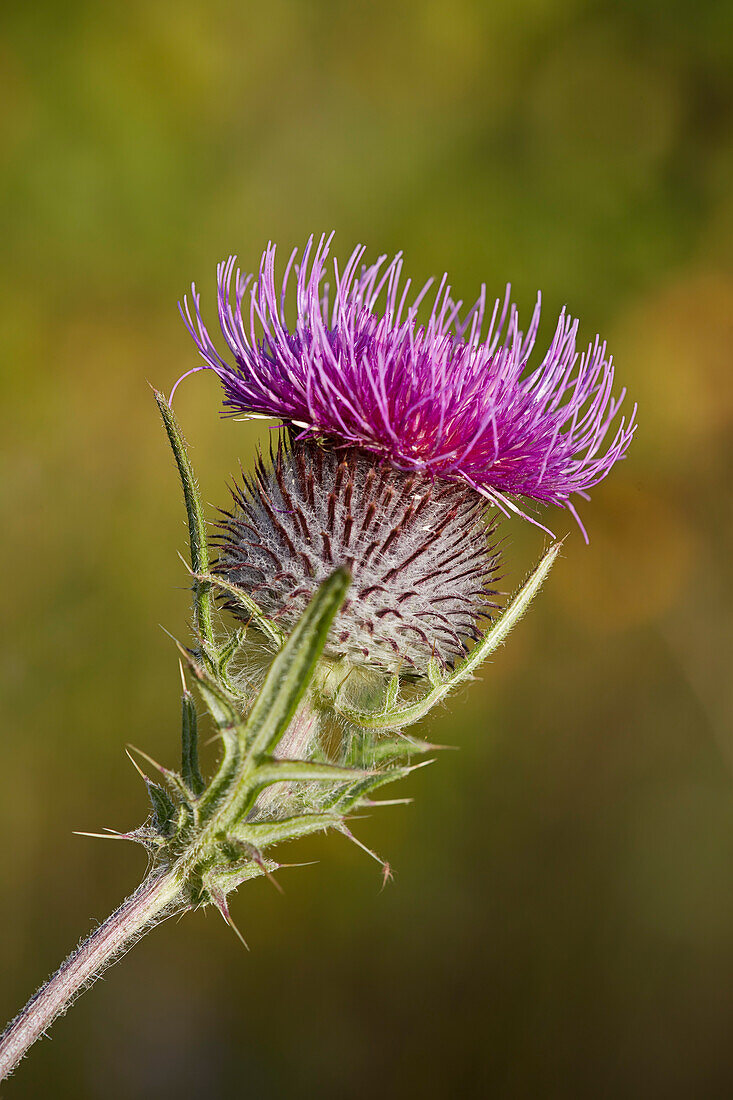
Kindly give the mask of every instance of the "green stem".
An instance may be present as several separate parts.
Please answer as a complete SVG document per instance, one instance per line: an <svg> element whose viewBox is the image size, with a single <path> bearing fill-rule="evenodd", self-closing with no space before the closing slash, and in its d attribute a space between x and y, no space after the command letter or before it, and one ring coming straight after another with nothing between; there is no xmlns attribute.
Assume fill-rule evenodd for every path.
<svg viewBox="0 0 733 1100"><path fill-rule="evenodd" d="M273 759L281 761L303 761L308 759L317 737L319 724L319 714L312 704L309 692L299 706L288 728L273 753ZM269 786L262 790L252 807L250 816L261 813L276 800L281 800L293 791L292 783L287 786L281 784ZM273 763L269 768L277 775L277 766ZM262 772L267 766L261 765L259 771ZM310 774L315 770L311 764Z"/></svg>

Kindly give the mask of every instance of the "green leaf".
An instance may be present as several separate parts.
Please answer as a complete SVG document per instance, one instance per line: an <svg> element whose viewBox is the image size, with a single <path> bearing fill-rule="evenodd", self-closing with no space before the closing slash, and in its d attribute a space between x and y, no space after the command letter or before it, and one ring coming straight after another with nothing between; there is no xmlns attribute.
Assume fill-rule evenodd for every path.
<svg viewBox="0 0 733 1100"><path fill-rule="evenodd" d="M282 781L290 781L351 782L364 778L372 773L368 771L324 763L303 760L272 759L260 764L253 776L253 782L259 787Z"/></svg>
<svg viewBox="0 0 733 1100"><path fill-rule="evenodd" d="M336 809L345 812L357 806L364 797L371 792L381 787L405 778L415 771L433 764L435 760L431 759L412 765L389 768L375 774L357 783L340 797L334 798L331 804Z"/></svg>
<svg viewBox="0 0 733 1100"><path fill-rule="evenodd" d="M388 683L385 695L384 710L390 710L396 706L398 698L400 682L399 675L397 673L393 674Z"/></svg>
<svg viewBox="0 0 733 1100"><path fill-rule="evenodd" d="M193 698L190 692L186 691L182 697L182 778L190 792L195 796L199 796L205 788L205 783L199 769L198 748L197 716Z"/></svg>
<svg viewBox="0 0 733 1100"><path fill-rule="evenodd" d="M188 521L191 561L194 574L209 573L209 557L207 535L199 491L183 437L175 417L163 394L154 389L155 399L163 419L170 444L176 461L183 489ZM216 649L212 621L212 608L211 585L196 580L194 594L194 620L196 632L203 642L204 657L209 664Z"/></svg>
<svg viewBox="0 0 733 1100"><path fill-rule="evenodd" d="M196 580L216 588L228 594L248 615L248 624L251 624L269 639L275 649L280 649L284 643L287 635L274 621L265 616L253 598L244 590L232 584L216 574L204 573L193 573Z"/></svg>
<svg viewBox="0 0 733 1100"><path fill-rule="evenodd" d="M442 669L439 663L435 658L431 658L428 664L428 677L433 687L440 687L444 682L444 677Z"/></svg>
<svg viewBox="0 0 733 1100"><path fill-rule="evenodd" d="M306 813L284 819L265 822L245 822L238 825L236 831L237 838L253 845L261 851L271 844L290 840L338 826L342 819L340 814L331 812L310 814Z"/></svg>
<svg viewBox="0 0 733 1100"><path fill-rule="evenodd" d="M470 678L474 670L503 643L511 630L523 616L542 585L562 546L559 542L551 547L527 581L494 625L475 646L469 655L446 679L440 678L436 667L429 668L429 677L434 686L425 696L406 706L374 712L359 711L343 702L343 692L338 693L335 700L336 709L349 721L363 728L374 730L398 729L416 722L426 714L452 690L461 683Z"/></svg>
<svg viewBox="0 0 733 1100"><path fill-rule="evenodd" d="M383 764L402 759L413 754L421 754L435 751L445 747L405 735L401 736L379 740L374 746L370 756L375 764Z"/></svg>
<svg viewBox="0 0 733 1100"><path fill-rule="evenodd" d="M274 860L264 859L258 864L253 859L247 862L233 864L228 867L224 865L215 867L204 876L203 885L206 889L217 885L226 895L245 882L261 876L270 876L282 866Z"/></svg>
<svg viewBox="0 0 733 1100"><path fill-rule="evenodd" d="M237 728L241 723L241 718L232 699L223 687L212 679L186 648L176 642L179 653L195 683L203 700L219 729L227 730Z"/></svg>
<svg viewBox="0 0 733 1100"><path fill-rule="evenodd" d="M165 790L160 786L147 778L145 780L153 811L153 823L157 832L164 836L171 836L177 811L174 802Z"/></svg>
<svg viewBox="0 0 733 1100"><path fill-rule="evenodd" d="M229 639L219 650L217 657L217 678L224 682L229 686L228 675L228 668L231 661L241 645L245 635L245 628L238 628L231 635Z"/></svg>
<svg viewBox="0 0 733 1100"><path fill-rule="evenodd" d="M284 647L273 660L247 722L245 734L250 744L250 756L256 758L272 752L286 731L305 692L313 677L318 660L323 652L331 625L344 600L350 581L348 570L341 568L335 571L320 587L297 622Z"/></svg>
<svg viewBox="0 0 733 1100"><path fill-rule="evenodd" d="M211 679L185 648L176 643L182 658L195 682L203 700L220 731L223 753L216 774L200 795L197 804L197 811L202 821L207 820L225 795L239 770L242 753L240 738L243 727L243 721L232 700L221 686Z"/></svg>
<svg viewBox="0 0 733 1100"><path fill-rule="evenodd" d="M372 776L375 772L312 761L269 758L249 772L239 786L236 802L236 811L230 818L230 825L242 820L252 811L261 791L268 787L281 782L317 782L333 784L352 784Z"/></svg>

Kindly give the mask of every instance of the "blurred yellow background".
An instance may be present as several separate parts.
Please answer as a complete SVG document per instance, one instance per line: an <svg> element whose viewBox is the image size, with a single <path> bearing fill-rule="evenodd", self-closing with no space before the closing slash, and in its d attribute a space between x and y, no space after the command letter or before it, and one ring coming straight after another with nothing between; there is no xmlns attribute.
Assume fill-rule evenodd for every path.
<svg viewBox="0 0 733 1100"><path fill-rule="evenodd" d="M11 1016L84 931L135 886L145 868L142 850L73 836L71 830L137 826L147 811L144 790L122 753L129 740L168 763L177 759L179 689L175 651L158 624L184 637L187 623L184 516L175 474L147 382L166 388L197 360L175 305L193 278L213 316L215 264L234 250L251 266L270 237L286 249L332 227L342 256L361 240L371 255L401 249L416 280L448 270L457 292L470 299L483 279L497 294L510 279L525 319L541 287L546 337L562 304L581 317L581 338L606 335L621 379L639 405L639 432L629 456L583 510L590 549L564 512L551 518L568 543L539 602L480 679L422 727L427 737L461 746L409 781L416 803L359 822L359 835L393 863L397 880L381 893L379 869L339 837L302 843L292 854L319 865L285 873L283 899L264 881L243 888L231 908L253 950L247 955L216 915L195 914L152 933L37 1046L2 1095L21 1098L313 1097L693 1098L733 1096L733 680L731 676L733 315L730 81L733 28L726 3L589 0L244 3L136 0L124 4L72 1L7 5L0 19L2 311L2 736L0 740L0 1015ZM219 389L213 376L197 375L179 391L177 406L212 514L238 461L251 463L256 432L219 416ZM519 521L507 525L504 588L514 587L543 549L543 534Z"/></svg>

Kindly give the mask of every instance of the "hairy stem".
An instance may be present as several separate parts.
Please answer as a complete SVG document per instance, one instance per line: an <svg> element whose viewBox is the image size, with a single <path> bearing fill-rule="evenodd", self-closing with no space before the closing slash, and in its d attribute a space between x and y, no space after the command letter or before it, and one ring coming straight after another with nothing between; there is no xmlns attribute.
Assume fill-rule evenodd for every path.
<svg viewBox="0 0 733 1100"><path fill-rule="evenodd" d="M118 958L169 911L183 906L180 882L173 874L167 872L148 877L129 898L82 942L31 999L0 1037L0 1081L8 1077L31 1046L70 1005L76 997L98 977L106 967Z"/></svg>
<svg viewBox="0 0 733 1100"><path fill-rule="evenodd" d="M319 720L318 712L313 707L307 695L296 712L286 732L280 741L273 754L277 758L282 759L286 758L299 760L309 758L317 735Z"/></svg>
<svg viewBox="0 0 733 1100"><path fill-rule="evenodd" d="M247 719L239 724L235 714L223 716L227 733L225 757L215 778L194 804L180 823L195 823L192 833L184 834L182 848L165 827L158 835L163 844L169 844L167 870L151 873L128 900L79 946L29 1002L0 1038L0 1081L10 1073L30 1047L88 984L166 913L187 907L193 883L211 882L212 866L221 867L221 843L245 816L256 796L258 784L281 784L280 772L270 773L270 757L284 739L288 749L307 751L316 717L299 705L313 678L334 617L342 603L349 583L349 573L339 568L319 589L273 662ZM327 814L296 814L293 819L267 822L256 834L255 848L331 826L335 818ZM296 761L300 778L323 781L352 779L352 771ZM221 886L214 882L207 899L216 903L229 922ZM218 714L224 697L210 693L212 710ZM265 873L261 859L252 861L251 875ZM158 799L173 803L165 792L150 782L147 789L158 791ZM184 723L190 724L191 716L184 707ZM153 823L159 811L154 801Z"/></svg>
<svg viewBox="0 0 733 1100"><path fill-rule="evenodd" d="M273 754L276 759L304 760L310 757L318 733L319 716L306 694L286 732L280 741ZM293 785L277 784L265 788L259 795L250 812L252 817L278 801L282 802L292 791Z"/></svg>

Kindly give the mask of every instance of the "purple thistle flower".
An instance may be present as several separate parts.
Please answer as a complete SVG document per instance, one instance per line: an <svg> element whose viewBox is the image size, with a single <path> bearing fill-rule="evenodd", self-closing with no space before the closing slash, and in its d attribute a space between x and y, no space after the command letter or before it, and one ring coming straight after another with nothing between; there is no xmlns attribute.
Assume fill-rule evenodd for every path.
<svg viewBox="0 0 733 1100"><path fill-rule="evenodd" d="M221 328L235 362L231 366L218 354L200 314L200 296L192 285L195 322L186 298L180 311L206 365L218 375L225 389L224 405L233 412L276 418L301 430L300 438L325 436L387 458L395 467L466 483L503 511L524 514L512 498L523 497L568 508L581 525L570 496L584 497L624 457L635 429L635 412L620 421L609 443L602 449L626 392L613 396L614 367L599 336L581 355L575 350L578 322L562 311L551 343L540 364L527 370L540 320L540 294L526 334L519 330L517 309L506 296L495 303L486 335L482 334L487 313L485 289L463 318L443 276L426 323L418 320L418 311L432 284L432 279L408 302L411 280L401 283L402 255L363 266L364 247L355 248L342 272L333 259L334 293L325 281L331 236L314 247L310 238L298 265L292 252L279 290L275 280L275 245L269 244L262 256L257 280L235 268L235 256L218 266L218 309ZM296 325L289 329L284 307L291 273L295 273L297 305Z"/></svg>

